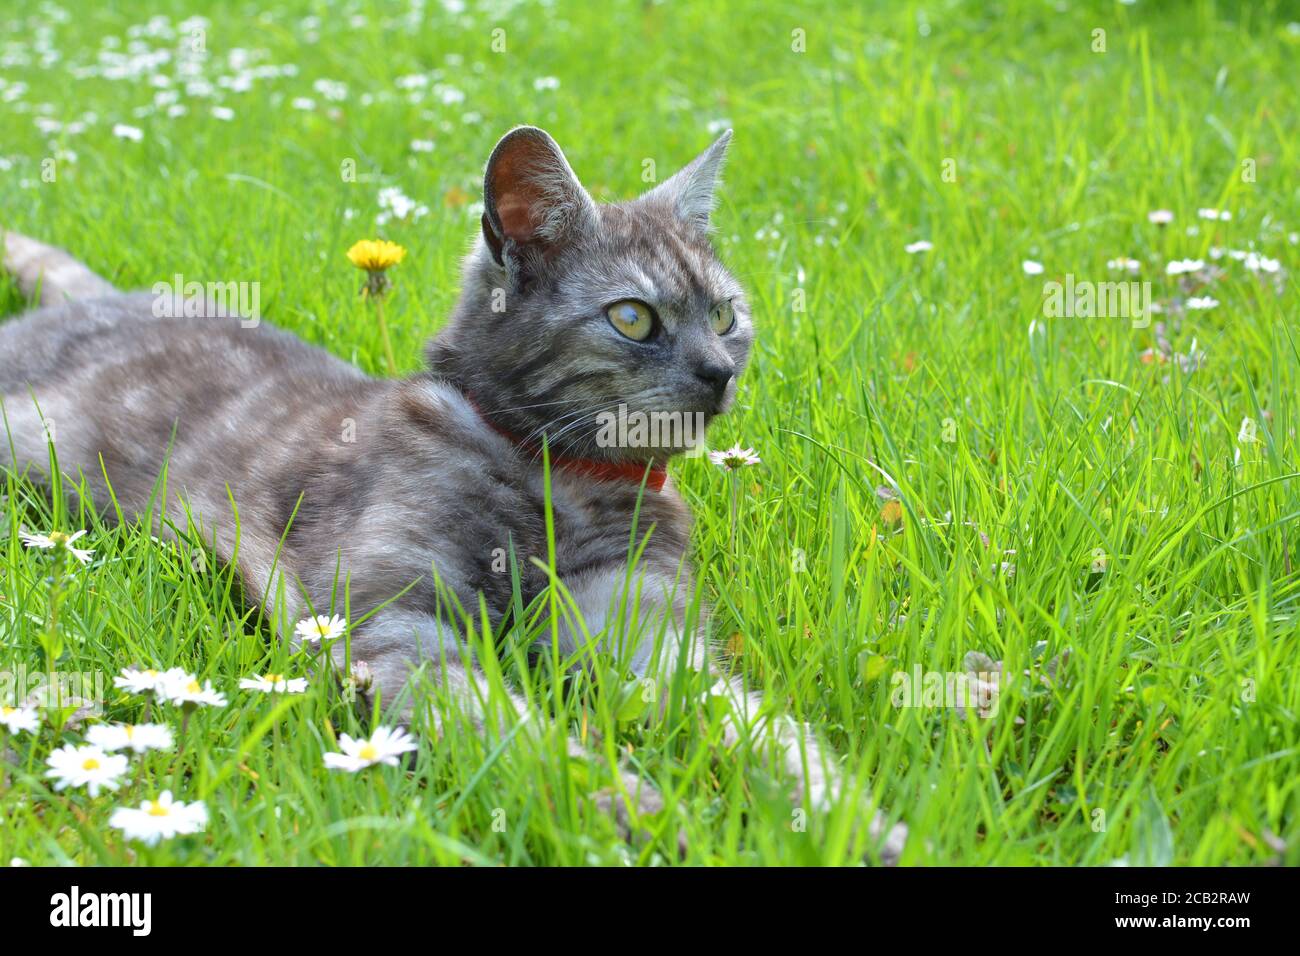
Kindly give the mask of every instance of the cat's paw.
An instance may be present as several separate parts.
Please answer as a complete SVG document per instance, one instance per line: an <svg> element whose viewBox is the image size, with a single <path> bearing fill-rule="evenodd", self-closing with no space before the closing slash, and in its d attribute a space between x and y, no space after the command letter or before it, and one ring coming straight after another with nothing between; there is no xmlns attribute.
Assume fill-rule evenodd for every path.
<svg viewBox="0 0 1300 956"><path fill-rule="evenodd" d="M884 815L879 812L875 813L869 828L873 845L877 847L878 860L882 865L891 867L898 865L909 835L909 829L905 823L899 822L890 826Z"/></svg>
<svg viewBox="0 0 1300 956"><path fill-rule="evenodd" d="M665 825L672 827L671 821L665 822L665 805L661 792L645 781L631 776L625 783L626 793L621 789L613 787L600 790L592 795L593 802L601 812L611 819L623 840L634 844L643 842L663 829ZM686 856L687 846L684 835L680 830L670 830L667 839L675 842L679 858Z"/></svg>
<svg viewBox="0 0 1300 956"><path fill-rule="evenodd" d="M864 801L859 808L858 823L869 819L868 830L871 859L885 866L897 866L906 844L909 832L907 825L901 822L890 825L885 814L876 809L870 801ZM830 812L836 800L834 780L819 778L814 780L812 785L795 793L796 801L802 795L806 797L806 803L814 812L826 814Z"/></svg>

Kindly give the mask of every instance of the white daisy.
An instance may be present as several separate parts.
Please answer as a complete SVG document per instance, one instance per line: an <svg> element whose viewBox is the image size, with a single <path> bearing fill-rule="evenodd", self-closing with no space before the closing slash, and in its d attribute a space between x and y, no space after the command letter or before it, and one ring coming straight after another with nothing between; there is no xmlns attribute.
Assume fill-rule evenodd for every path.
<svg viewBox="0 0 1300 956"><path fill-rule="evenodd" d="M761 459L757 456L753 448L743 449L737 444L726 450L708 452L710 461L727 471L733 471L743 467L752 466L761 463Z"/></svg>
<svg viewBox="0 0 1300 956"><path fill-rule="evenodd" d="M106 753L102 748L92 745L79 746L67 744L52 753L47 760L48 770L46 776L56 780L55 789L61 791L69 787L86 786L90 797L98 797L100 789L115 790L119 784L119 778L127 772L129 762L125 756Z"/></svg>
<svg viewBox="0 0 1300 956"><path fill-rule="evenodd" d="M1041 263L1031 260L1024 260L1022 263L1022 269L1026 275L1038 275L1043 273L1044 267Z"/></svg>
<svg viewBox="0 0 1300 956"><path fill-rule="evenodd" d="M1185 259L1181 260L1173 260L1168 263L1166 267L1166 274L1170 276L1174 276L1198 272L1204 269L1205 264L1203 260L1195 259Z"/></svg>
<svg viewBox="0 0 1300 956"><path fill-rule="evenodd" d="M1200 208L1198 211L1198 217L1202 219L1221 221L1231 221L1233 215L1228 211L1222 211L1210 208Z"/></svg>
<svg viewBox="0 0 1300 956"><path fill-rule="evenodd" d="M349 734L342 734L339 741L342 753L327 752L323 757L326 768L356 773L367 767L381 763L391 766L397 766L398 755L418 749L415 740L403 728L392 729L381 726L376 728L369 740L352 738Z"/></svg>
<svg viewBox="0 0 1300 956"><path fill-rule="evenodd" d="M166 671L160 671L153 669L142 669L124 668L119 676L114 678L114 686L134 694L161 694L168 683L187 675L182 668L172 668Z"/></svg>
<svg viewBox="0 0 1300 956"><path fill-rule="evenodd" d="M268 673L261 676L243 679L238 683L241 689L258 691L266 693L278 692L294 694L303 693L307 690L307 680L303 678L285 678L282 674Z"/></svg>
<svg viewBox="0 0 1300 956"><path fill-rule="evenodd" d="M86 734L86 741L108 752L129 749L136 754L151 750L166 750L173 746L173 736L171 730L164 725L150 723L137 725L128 724L96 725L89 728Z"/></svg>
<svg viewBox="0 0 1300 956"><path fill-rule="evenodd" d="M931 242L927 240L919 240L908 244L904 247L904 251L909 255L913 255L918 253L931 251L933 247Z"/></svg>
<svg viewBox="0 0 1300 956"><path fill-rule="evenodd" d="M39 717L35 708L29 707L18 708L7 706L0 706L0 724L11 734L22 732L35 733L39 726Z"/></svg>
<svg viewBox="0 0 1300 956"><path fill-rule="evenodd" d="M336 615L328 617L321 614L298 622L295 629L295 633L300 640L315 643L325 640L332 640L340 637L345 633L347 625L343 619Z"/></svg>
<svg viewBox="0 0 1300 956"><path fill-rule="evenodd" d="M79 561L84 564L88 562L93 554L93 549L82 549L73 547L72 543L86 534L86 530L80 530L70 535L59 531L52 531L48 534L32 533L20 528L19 533L20 538L27 547L47 550L61 548L72 554Z"/></svg>
<svg viewBox="0 0 1300 956"><path fill-rule="evenodd" d="M1203 297L1190 297L1186 302L1186 307L1190 310L1208 310L1217 307L1219 304L1218 300L1208 296Z"/></svg>
<svg viewBox="0 0 1300 956"><path fill-rule="evenodd" d="M136 142L142 141L143 133L139 128L124 124L115 124L112 128L112 134L116 137Z"/></svg>
<svg viewBox="0 0 1300 956"><path fill-rule="evenodd" d="M1107 265L1108 269L1114 271L1126 271L1135 273L1140 271L1141 267L1141 262L1132 258L1120 257L1119 258L1108 260Z"/></svg>
<svg viewBox="0 0 1300 956"><path fill-rule="evenodd" d="M162 690L162 695L171 703L179 705L224 707L226 702L225 696L214 690L209 680L200 684L196 677L182 671L167 681Z"/></svg>
<svg viewBox="0 0 1300 956"><path fill-rule="evenodd" d="M308 97L296 97L291 102L291 107L296 110L305 111L313 111L316 107L316 101Z"/></svg>
<svg viewBox="0 0 1300 956"><path fill-rule="evenodd" d="M138 809L120 808L114 811L109 820L110 826L123 831L124 839L140 841L147 846L156 845L160 840L169 839L180 834L191 834L203 831L207 822L207 810L202 800L188 804L174 800L170 791L163 791L157 799L144 801Z"/></svg>
<svg viewBox="0 0 1300 956"><path fill-rule="evenodd" d="M435 144L433 140L423 139L417 139L410 142L410 147L413 152L429 153L433 152L435 148Z"/></svg>
<svg viewBox="0 0 1300 956"><path fill-rule="evenodd" d="M231 121L235 118L235 114L234 110L228 107L220 106L213 106L210 111L212 116L217 119L225 121Z"/></svg>
<svg viewBox="0 0 1300 956"><path fill-rule="evenodd" d="M1173 221L1174 215L1172 211L1164 209L1150 211L1147 215L1148 221L1153 224L1160 225L1165 225Z"/></svg>
<svg viewBox="0 0 1300 956"><path fill-rule="evenodd" d="M1260 255L1252 251L1245 255L1242 260L1245 267L1250 271L1254 272L1261 271L1269 273L1275 273L1280 269L1280 264L1279 260Z"/></svg>

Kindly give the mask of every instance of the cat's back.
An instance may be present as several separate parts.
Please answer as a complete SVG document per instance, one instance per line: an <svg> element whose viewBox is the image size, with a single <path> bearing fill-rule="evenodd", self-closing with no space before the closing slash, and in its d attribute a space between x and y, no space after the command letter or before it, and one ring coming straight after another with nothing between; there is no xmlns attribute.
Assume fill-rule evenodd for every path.
<svg viewBox="0 0 1300 956"><path fill-rule="evenodd" d="M62 383L77 381L83 385L128 377L143 386L172 385L186 391L212 381L276 370L279 378L305 378L309 384L353 380L365 377L358 369L266 323L220 314L156 315L159 298L149 293L127 293L45 307L0 324L0 389L6 394L30 388L40 391Z"/></svg>
<svg viewBox="0 0 1300 956"><path fill-rule="evenodd" d="M192 486L224 481L256 470L268 439L284 446L324 410L342 403L353 409L365 403L380 384L354 367L266 323L253 323L230 315L155 316L156 297L148 293L112 295L46 307L0 326L0 394L9 431L6 443L19 470L30 465L42 470L52 439L63 468L83 472L108 503L97 476L106 469L124 501L143 502L165 461L169 461L173 476Z"/></svg>

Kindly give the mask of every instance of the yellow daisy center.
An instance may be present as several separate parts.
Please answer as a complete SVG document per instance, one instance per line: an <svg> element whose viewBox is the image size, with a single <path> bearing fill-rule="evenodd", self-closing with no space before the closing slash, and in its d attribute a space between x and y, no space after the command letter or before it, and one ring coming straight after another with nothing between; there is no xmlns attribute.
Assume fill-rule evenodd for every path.
<svg viewBox="0 0 1300 956"><path fill-rule="evenodd" d="M376 760L378 756L378 752L372 743L365 743L360 749L358 753L358 758L368 761L372 761Z"/></svg>
<svg viewBox="0 0 1300 956"><path fill-rule="evenodd" d="M48 536L51 541L57 544L65 544L70 540L70 536L64 532L56 531L52 531Z"/></svg>
<svg viewBox="0 0 1300 956"><path fill-rule="evenodd" d="M149 801L148 815L158 817L164 817L170 814L170 809L162 805L156 800Z"/></svg>
<svg viewBox="0 0 1300 956"><path fill-rule="evenodd" d="M200 692L201 688L199 684L196 680L190 680L186 686L186 693L192 694L196 694Z"/></svg>
<svg viewBox="0 0 1300 956"><path fill-rule="evenodd" d="M283 675L272 673L267 673L263 678L265 681L273 684L277 684L283 681Z"/></svg>
<svg viewBox="0 0 1300 956"><path fill-rule="evenodd" d="M99 769L100 763L96 758L88 758L83 761L82 770L91 771Z"/></svg>
<svg viewBox="0 0 1300 956"><path fill-rule="evenodd" d="M8 716L11 714L16 713L16 709L5 705L0 707L0 716Z"/></svg>

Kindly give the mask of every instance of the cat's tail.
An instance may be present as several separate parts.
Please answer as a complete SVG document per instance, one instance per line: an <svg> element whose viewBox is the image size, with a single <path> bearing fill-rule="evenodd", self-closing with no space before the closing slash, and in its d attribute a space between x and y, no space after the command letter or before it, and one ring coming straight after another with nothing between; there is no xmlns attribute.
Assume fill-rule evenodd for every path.
<svg viewBox="0 0 1300 956"><path fill-rule="evenodd" d="M113 285L65 251L39 242L21 234L0 230L0 239L3 243L3 268L14 277L22 293L29 298L39 295L40 305L51 305L70 300L93 298L110 294L114 291Z"/></svg>

